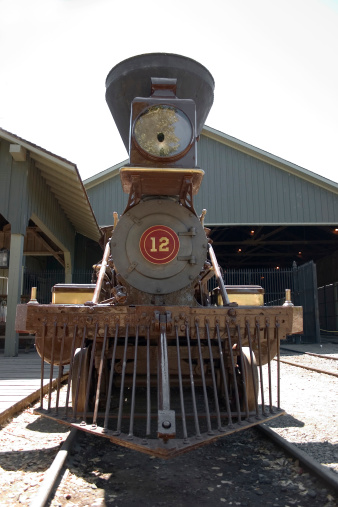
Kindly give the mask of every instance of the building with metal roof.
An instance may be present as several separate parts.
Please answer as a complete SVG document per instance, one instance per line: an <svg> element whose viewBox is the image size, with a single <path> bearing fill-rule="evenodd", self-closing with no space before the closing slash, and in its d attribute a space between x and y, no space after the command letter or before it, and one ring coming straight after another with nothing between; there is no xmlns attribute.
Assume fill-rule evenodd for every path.
<svg viewBox="0 0 338 507"><path fill-rule="evenodd" d="M307 170L209 127L204 127L198 146L198 165L206 172L199 192L194 201L197 214L206 209L205 225L211 228L211 237L220 263L223 267L278 266L291 266L293 262L302 263L310 260L319 261L325 257L335 255L338 249L338 184ZM129 162L125 161L84 181L85 186L99 225L109 225L113 220L113 212L122 213L127 201L127 195L122 192L118 170ZM332 275L322 273L322 280L324 284ZM334 277L338 280L338 267Z"/></svg>
<svg viewBox="0 0 338 507"><path fill-rule="evenodd" d="M303 281L311 275L312 285L333 284L338 284L338 184L209 127L204 127L198 146L198 164L205 172L201 188L193 203L198 214L206 209L205 225L210 228L210 235L219 262L223 270L249 268L292 269L296 262L299 266L309 266L310 271L300 271L296 276ZM123 193L119 174L120 168L129 165L126 160L82 182L76 165L0 128L0 261L10 254L10 263L0 267L0 293L7 296L7 317L5 354L16 355L18 345L17 336L14 332L15 308L20 298L22 282L22 266L26 267L39 265L39 269L47 270L56 265L60 268L66 282L71 282L74 268L90 268L93 260L98 261L102 252L98 243L101 233L99 228L113 224L113 212L123 213L129 195ZM317 307L309 306L308 314L315 313ZM319 331L316 316L314 325L316 336ZM313 272L312 261L316 261L317 269Z"/></svg>
<svg viewBox="0 0 338 507"><path fill-rule="evenodd" d="M338 328L338 184L287 161L209 127L204 127L198 145L198 164L205 172L201 187L194 199L195 210L199 214L206 208L205 226L210 228L210 236L218 261L227 277L231 270L249 270L239 280L226 283L260 283L266 290L273 272L279 270L291 277L289 282L278 277L282 283L292 283L297 304L303 305L306 327L305 333L310 341L318 341L320 326ZM123 193L119 174L120 168L129 164L127 160L83 181L99 224L107 226L113 222L113 212L122 213L127 203L127 194ZM319 324L318 297L317 286L334 286L336 298L330 302L332 309L329 324ZM327 310L328 302L322 303L322 310ZM262 272L270 268L268 275ZM325 313L324 321L329 322ZM270 295L272 305L274 296Z"/></svg>
<svg viewBox="0 0 338 507"><path fill-rule="evenodd" d="M98 225L78 171L76 165L40 147L0 128L0 294L6 302L5 355L16 355L18 346L18 338L14 328L16 305L20 302L23 267L39 264L41 271L46 270L51 257L57 264L62 266L65 282L71 282L76 256L76 235L84 236L97 243L101 235Z"/></svg>

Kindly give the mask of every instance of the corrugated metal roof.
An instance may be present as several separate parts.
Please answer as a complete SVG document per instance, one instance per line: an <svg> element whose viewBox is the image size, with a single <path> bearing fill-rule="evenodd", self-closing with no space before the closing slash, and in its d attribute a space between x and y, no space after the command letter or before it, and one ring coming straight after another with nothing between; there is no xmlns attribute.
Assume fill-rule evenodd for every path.
<svg viewBox="0 0 338 507"><path fill-rule="evenodd" d="M338 219L338 184L314 173L209 127L204 127L198 147L198 162L206 173L199 193L195 199L195 209L199 212L203 208L207 208L206 225L280 224L301 224L305 225L336 224ZM119 175L119 170L126 162L122 162L84 181L84 184L100 224L110 224L113 209L121 213L125 207Z"/></svg>
<svg viewBox="0 0 338 507"><path fill-rule="evenodd" d="M294 175L299 177L333 192L338 193L338 183L328 179L279 157L251 145L222 132L205 125L201 135L212 139L247 154ZM128 159L107 169L85 180L84 183L86 189L91 188L104 181L118 174L120 168L127 164Z"/></svg>
<svg viewBox="0 0 338 507"><path fill-rule="evenodd" d="M76 165L73 163L42 148L19 137L5 130L0 128L0 137L14 144L19 144L27 150L34 161L36 166L65 213L77 232L93 240L98 241L101 235L100 230Z"/></svg>
<svg viewBox="0 0 338 507"><path fill-rule="evenodd" d="M125 166L129 163L128 159L92 177L85 180L84 183L86 189L91 203L100 226L106 226L112 224L114 219L113 214L114 211L121 213L125 209L128 199L128 195L123 192L120 177L120 168Z"/></svg>
<svg viewBox="0 0 338 507"><path fill-rule="evenodd" d="M88 178L89 179L84 180L84 184L86 189L87 190L91 188L108 180L114 176L119 174L119 170L123 167L127 166L129 163L129 159L127 159L93 176Z"/></svg>
<svg viewBox="0 0 338 507"><path fill-rule="evenodd" d="M222 132L207 126L204 126L202 133L203 135L237 150L247 154L294 175L299 177L333 192L338 193L338 183L328 179L288 161L256 147L237 139Z"/></svg>
<svg viewBox="0 0 338 507"><path fill-rule="evenodd" d="M253 155L222 142L210 136L202 135L198 149L198 160L206 175L203 182L202 187L194 202L196 211L202 208L207 208L206 225L272 225L276 224L303 225L336 224L338 220L338 188L333 182L317 181L312 173L308 174L292 168L280 167L275 163Z"/></svg>

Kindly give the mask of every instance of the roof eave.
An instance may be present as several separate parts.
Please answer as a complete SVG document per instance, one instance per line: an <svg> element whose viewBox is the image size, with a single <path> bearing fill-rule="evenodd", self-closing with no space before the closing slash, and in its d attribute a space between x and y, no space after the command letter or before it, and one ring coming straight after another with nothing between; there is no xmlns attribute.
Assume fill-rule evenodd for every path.
<svg viewBox="0 0 338 507"><path fill-rule="evenodd" d="M0 138L14 144L19 144L29 152L32 159L37 161L41 164L48 166L56 166L68 171L76 176L77 184L78 182L79 195L83 201L84 206L87 211L86 224L88 225L84 228L81 222L77 220L77 218L67 211L67 209L59 201L60 205L77 232L95 241L99 241L101 236L101 232L93 211L80 175L76 165L73 163L46 150L15 135L1 128L0 129ZM40 166L40 170L43 174L43 171ZM51 190L53 193L53 188L51 185Z"/></svg>
<svg viewBox="0 0 338 507"><path fill-rule="evenodd" d="M328 179L279 157L251 145L210 127L205 125L201 134L214 140L261 160L281 169L289 173L306 180L334 193L338 193L338 184Z"/></svg>
<svg viewBox="0 0 338 507"><path fill-rule="evenodd" d="M84 180L83 183L86 190L87 190L100 184L119 174L120 169L125 166L129 164L129 159L127 159L107 169Z"/></svg>

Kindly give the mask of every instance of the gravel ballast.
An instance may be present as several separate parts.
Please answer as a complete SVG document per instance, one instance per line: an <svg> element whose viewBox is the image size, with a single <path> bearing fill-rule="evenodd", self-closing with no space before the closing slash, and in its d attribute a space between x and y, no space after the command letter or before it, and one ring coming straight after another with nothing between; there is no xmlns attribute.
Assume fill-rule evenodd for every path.
<svg viewBox="0 0 338 507"><path fill-rule="evenodd" d="M287 456L257 431L253 429L228 436L198 450L168 461L157 459L114 445L104 439L80 432L60 481L54 498L50 503L53 507L94 506L172 506L179 507L223 505L259 506L263 504L274 507L297 506L337 506L337 495L320 481L309 474L298 461ZM338 378L324 374L314 373L281 363L281 405L287 414L269 422L273 430L330 469L332 474L338 474L338 445L337 404ZM67 427L33 414L33 410L29 408L0 429L0 507L29 505L36 494L49 467L69 432ZM320 358L281 351L286 360L311 362L317 365ZM338 357L338 344L323 348L319 352ZM273 379L276 378L277 364L274 360L272 364ZM302 346L303 351L310 347Z"/></svg>

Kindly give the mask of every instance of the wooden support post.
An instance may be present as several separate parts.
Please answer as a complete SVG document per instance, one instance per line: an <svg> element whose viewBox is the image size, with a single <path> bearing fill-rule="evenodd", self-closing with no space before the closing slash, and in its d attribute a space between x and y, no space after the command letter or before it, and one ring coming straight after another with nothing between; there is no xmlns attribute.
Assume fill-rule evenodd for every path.
<svg viewBox="0 0 338 507"><path fill-rule="evenodd" d="M11 234L9 271L8 278L7 313L5 339L5 350L4 355L8 357L18 356L19 336L15 329L16 306L20 303L22 284L23 247L24 245L24 235L20 234Z"/></svg>
<svg viewBox="0 0 338 507"><path fill-rule="evenodd" d="M68 284L72 283L72 260L71 255L69 251L64 251L65 269L65 283Z"/></svg>

